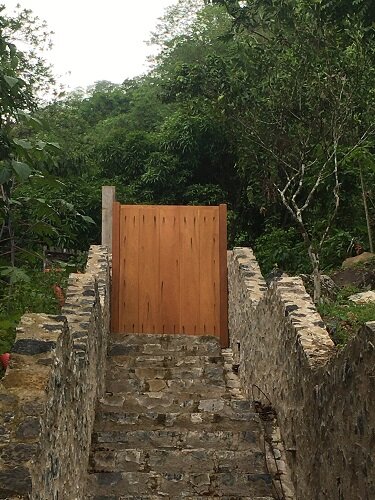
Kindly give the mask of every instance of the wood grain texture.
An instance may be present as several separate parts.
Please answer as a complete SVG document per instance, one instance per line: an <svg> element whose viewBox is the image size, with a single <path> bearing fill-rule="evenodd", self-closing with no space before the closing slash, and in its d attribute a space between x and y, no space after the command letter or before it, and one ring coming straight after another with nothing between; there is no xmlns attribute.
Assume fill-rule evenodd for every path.
<svg viewBox="0 0 375 500"><path fill-rule="evenodd" d="M200 320L199 315L200 291L199 287L200 283L199 248L199 207L180 207L180 257L181 261L180 274L180 280L181 284L180 291L180 328L182 333L194 335L198 334Z"/></svg>
<svg viewBox="0 0 375 500"><path fill-rule="evenodd" d="M220 336L221 345L224 349L229 346L228 315L228 279L227 256L227 207L224 203L219 206L220 216L219 238L220 244Z"/></svg>
<svg viewBox="0 0 375 500"><path fill-rule="evenodd" d="M112 220L113 224L112 233L112 280L111 303L111 331L115 333L119 332L119 294L120 254L120 203L114 201L112 212Z"/></svg>
<svg viewBox="0 0 375 500"><path fill-rule="evenodd" d="M141 206L139 209L139 325L140 333L160 333L161 326L160 317L160 264L159 260L160 252L160 240L159 207L153 206Z"/></svg>
<svg viewBox="0 0 375 500"><path fill-rule="evenodd" d="M160 261L160 297L161 333L176 334L180 332L180 224L179 207L173 207L161 206L159 210L160 212Z"/></svg>
<svg viewBox="0 0 375 500"><path fill-rule="evenodd" d="M140 210L138 206L125 205L121 207L120 226L120 247L120 275L119 279L120 285L120 301L119 299L120 314L119 327L122 332L132 333L136 333L140 331L139 322L139 234L140 230L139 225L139 212Z"/></svg>
<svg viewBox="0 0 375 500"><path fill-rule="evenodd" d="M200 249L199 254L200 278L200 305L199 303L200 315L199 334L208 335L219 335L220 315L220 297L219 274L219 207L199 207L200 218L199 225L199 245Z"/></svg>
<svg viewBox="0 0 375 500"><path fill-rule="evenodd" d="M113 229L113 270L112 319L113 331L127 333L154 333L202 335L213 335L220 337L222 345L226 347L228 340L227 315L226 217L226 206L215 207L179 206L135 206L127 205L120 207L118 203L114 208Z"/></svg>

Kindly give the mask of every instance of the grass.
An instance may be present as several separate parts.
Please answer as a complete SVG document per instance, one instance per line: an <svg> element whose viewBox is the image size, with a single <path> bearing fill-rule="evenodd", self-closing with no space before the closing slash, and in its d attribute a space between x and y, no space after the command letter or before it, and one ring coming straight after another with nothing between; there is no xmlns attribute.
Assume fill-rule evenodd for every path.
<svg viewBox="0 0 375 500"><path fill-rule="evenodd" d="M353 337L366 322L375 321L375 303L361 304L355 304L349 300L349 296L362 291L354 287L350 286L341 289L335 302L322 304L318 308L320 314L326 325L331 337L337 346L344 346Z"/></svg>

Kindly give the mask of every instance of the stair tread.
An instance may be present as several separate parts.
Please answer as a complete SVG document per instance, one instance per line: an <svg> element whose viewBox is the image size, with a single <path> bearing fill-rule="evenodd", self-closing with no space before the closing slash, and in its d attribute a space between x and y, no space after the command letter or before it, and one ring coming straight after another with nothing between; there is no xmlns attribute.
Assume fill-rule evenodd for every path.
<svg viewBox="0 0 375 500"><path fill-rule="evenodd" d="M198 430L165 430L167 429L153 430L113 431L101 431L93 432L92 445L95 450L99 447L112 448L120 448L124 449L129 448L149 449L158 448L177 448L182 449L199 447L203 445L208 449L223 447L228 450L246 449L247 448L257 450L259 449L258 441L260 432L260 428L255 430L241 430L237 431L223 430L208 430L204 429Z"/></svg>
<svg viewBox="0 0 375 500"><path fill-rule="evenodd" d="M105 394L98 403L91 446L87 498L94 500L144 500L185 498L191 500L221 498L225 500L245 499L268 500L272 499L272 479L265 464L263 431L258 414L254 412L251 402L245 399L240 392L238 378L232 371L230 350L222 352L218 338L180 335L138 334L116 335L109 339Z"/></svg>
<svg viewBox="0 0 375 500"><path fill-rule="evenodd" d="M160 499L169 500L176 500L176 497L171 497L167 495L146 495L138 496L140 495L133 496L123 495L119 496L105 495L95 495L90 497L89 495L88 500L156 500ZM263 497L255 496L257 497L251 496L220 496L208 496L193 496L189 497L189 500L213 500L219 498L222 500L274 500L274 497L266 496L268 497L262 496Z"/></svg>
<svg viewBox="0 0 375 500"><path fill-rule="evenodd" d="M259 473L263 471L265 458L263 451L245 450L236 451L226 450L210 450L202 447L194 449L157 449L141 450L137 448L93 451L90 455L91 472L143 472L147 471L162 472L178 472L201 473L203 468L216 472L223 472L234 471L250 473Z"/></svg>
<svg viewBox="0 0 375 500"><path fill-rule="evenodd" d="M127 345L141 345L158 343L162 343L165 345L170 345L174 346L181 345L184 347L192 345L202 345L213 344L220 347L220 342L217 337L210 335L201 335L167 334L139 333L130 334L116 333L112 333L108 338L109 343L121 343Z"/></svg>
<svg viewBox="0 0 375 500"><path fill-rule="evenodd" d="M170 353L123 355L116 355L111 358L110 366L120 366L129 367L140 366L148 368L149 367L166 367L164 368L183 366L185 367L190 366L204 366L209 365L222 364L223 360L221 355L198 355L184 352L182 356L175 353L171 352Z"/></svg>
<svg viewBox="0 0 375 500"><path fill-rule="evenodd" d="M94 429L98 431L119 430L146 430L169 429L182 430L189 429L193 430L198 429L209 429L214 427L217 430L246 430L259 425L259 418L258 414L251 412L234 413L227 415L209 412L169 412L165 413L155 412L112 412L98 411Z"/></svg>
<svg viewBox="0 0 375 500"><path fill-rule="evenodd" d="M184 356L186 353L195 354L210 354L221 355L221 349L218 339L214 337L209 337L170 335L158 335L150 334L148 335L112 335L109 340L108 351L109 356L149 354L172 353L179 353Z"/></svg>
<svg viewBox="0 0 375 500"><path fill-rule="evenodd" d="M153 379L172 380L176 377L180 377L193 380L197 378L199 380L206 379L209 383L212 379L225 377L224 376L224 369L220 363L198 367L187 366L165 367L125 367L121 365L112 364L108 367L106 377L110 379L112 377L120 377L138 379Z"/></svg>
<svg viewBox="0 0 375 500"><path fill-rule="evenodd" d="M252 411L252 407L249 401L242 399L230 400L222 397L213 399L205 397L197 398L197 395L188 395L191 397L184 399L172 398L170 394L164 395L159 393L159 397L151 397L148 395L135 395L131 393L128 395L124 393L122 394L106 395L100 402L98 406L98 413L102 412L111 413L129 413L134 412L138 413L151 412L164 414L167 413L193 413L216 412L222 415L231 415L236 413L241 414ZM223 395L229 397L228 393Z"/></svg>
<svg viewBox="0 0 375 500"><path fill-rule="evenodd" d="M108 472L92 473L88 475L88 487L97 493L112 494L149 494L153 493L171 495L176 494L175 498L191 498L197 495L209 495L225 497L233 494L237 495L241 494L247 496L255 492L265 496L270 495L272 488L272 477L266 473L240 473L232 472L215 473L217 472L181 473L131 472ZM221 494L216 494L219 489Z"/></svg>

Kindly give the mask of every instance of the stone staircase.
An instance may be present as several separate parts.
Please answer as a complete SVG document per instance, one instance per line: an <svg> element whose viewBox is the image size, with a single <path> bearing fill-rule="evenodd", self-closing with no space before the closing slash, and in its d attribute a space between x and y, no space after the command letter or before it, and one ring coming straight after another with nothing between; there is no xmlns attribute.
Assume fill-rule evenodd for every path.
<svg viewBox="0 0 375 500"><path fill-rule="evenodd" d="M197 337L178 335L113 335L110 340L107 364L106 394L98 406L92 441L87 490L87 498L97 500L134 499L208 499L212 498L266 500L273 498L272 477L266 470L262 426L250 403L241 396L237 376L234 372L230 350L222 350L215 337Z"/></svg>

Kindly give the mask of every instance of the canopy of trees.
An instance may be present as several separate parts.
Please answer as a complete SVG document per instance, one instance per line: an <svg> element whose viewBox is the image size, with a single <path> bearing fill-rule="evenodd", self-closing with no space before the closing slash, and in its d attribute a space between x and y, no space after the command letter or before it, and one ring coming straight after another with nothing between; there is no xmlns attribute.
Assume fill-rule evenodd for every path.
<svg viewBox="0 0 375 500"><path fill-rule="evenodd" d="M160 48L147 75L115 85L105 81L55 100L50 104L37 107L37 88L48 80L49 72L42 63L19 51L12 42L11 30L24 28L30 20L30 13L17 21L1 16L0 75L1 127L0 132L0 181L2 192L0 200L0 266L17 265L17 252L35 252L41 244L63 244L82 248L99 239L100 185L116 184L119 200L126 203L207 204L228 203L230 245L250 245L255 247L266 272L276 265L289 272L314 271L317 279L321 269L337 266L347 254L354 242L372 249L371 230L374 221L375 139L374 105L375 101L375 9L372 0L343 1L321 0L181 0L167 11L150 40ZM46 40L43 36L29 41L37 45Z"/></svg>

